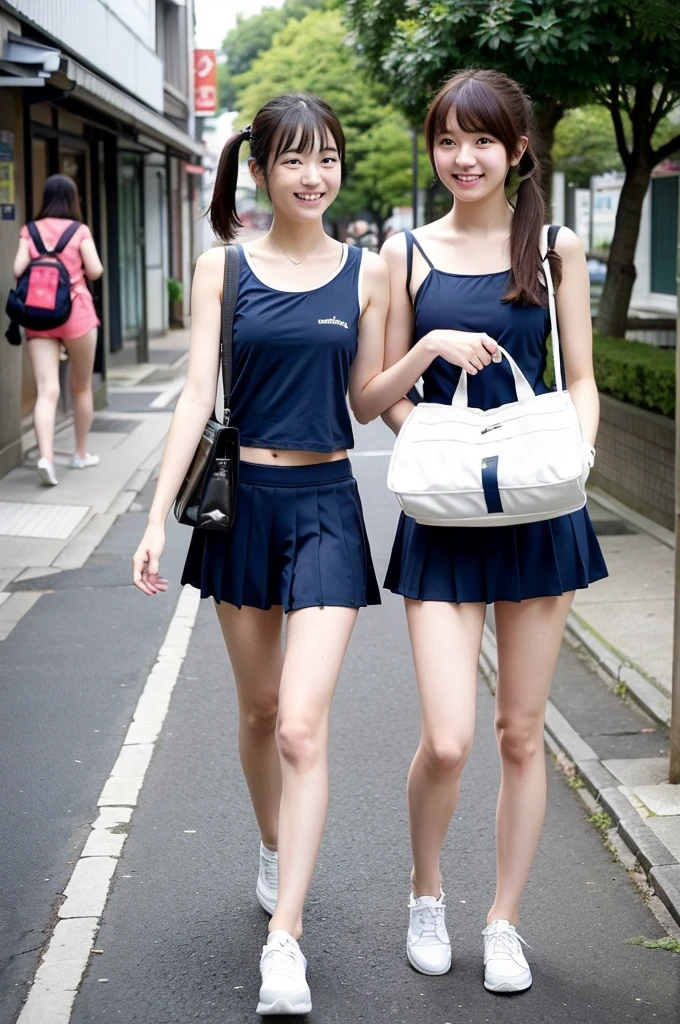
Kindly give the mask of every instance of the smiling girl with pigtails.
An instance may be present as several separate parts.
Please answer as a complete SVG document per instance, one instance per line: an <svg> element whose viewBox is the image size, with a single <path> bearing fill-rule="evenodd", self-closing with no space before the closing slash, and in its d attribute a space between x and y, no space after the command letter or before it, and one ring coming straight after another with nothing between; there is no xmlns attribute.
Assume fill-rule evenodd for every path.
<svg viewBox="0 0 680 1024"><path fill-rule="evenodd" d="M527 989L533 981L517 929L520 901L538 845L547 800L543 726L549 690L574 591L608 575L586 508L577 512L531 523L471 527L422 525L402 513L384 586L404 597L422 712L422 736L409 773L408 796L413 861L407 953L411 966L427 975L445 974L452 965L439 857L458 800L461 774L473 744L478 666L487 604L494 604L498 663L495 728L502 766L496 821L497 887L484 930L484 985L490 992L507 993ZM589 278L579 237L566 227L547 229L537 161L531 145L531 104L518 84L495 70L466 70L449 79L432 102L425 123L426 144L435 173L454 198L452 208L440 221L390 238L381 251L390 268L391 298L387 327L385 370L368 389L376 408L391 406L383 418L397 433L414 406L404 397L422 375L425 401L450 407L462 372L468 374L468 405L487 411L517 400L512 372L498 345L511 355L536 395L545 393L546 345L551 323L541 263L547 251L557 294L557 309L567 386L578 415L588 464L592 465L600 404L593 374Z"/></svg>
<svg viewBox="0 0 680 1024"><path fill-rule="evenodd" d="M231 137L221 155L208 219L219 237L230 243L240 225L235 203L240 147L249 143L251 177L269 195L274 215L270 232L238 249L240 265L234 322L231 423L240 430L241 460L234 526L229 534L194 529L182 580L214 600L236 682L239 706L239 751L261 837L257 899L271 916L268 939L262 954L259 1014L303 1014L312 1010L304 957L299 947L303 908L323 835L328 803L327 745L330 706L359 607L380 603L358 492L346 451L354 444L346 396L358 421L368 421L364 388L382 370L385 319L389 297L388 268L377 255L342 244L325 234L322 218L340 191L346 143L337 117L326 103L312 95L296 94L275 97L258 112L251 126ZM134 559L134 584L151 595L168 587L158 571L165 540L164 523L216 400L225 249L217 246L199 257L193 282L191 340L187 380L174 415L146 531ZM287 616L285 649L282 654L282 623Z"/></svg>

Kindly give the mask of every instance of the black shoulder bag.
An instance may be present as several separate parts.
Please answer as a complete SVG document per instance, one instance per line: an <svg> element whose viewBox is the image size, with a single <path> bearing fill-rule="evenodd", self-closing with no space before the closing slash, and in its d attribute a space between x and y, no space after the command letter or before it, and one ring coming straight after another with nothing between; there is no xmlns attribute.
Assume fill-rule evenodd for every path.
<svg viewBox="0 0 680 1024"><path fill-rule="evenodd" d="M209 419L174 504L174 514L181 524L227 533L233 525L237 492L240 442L238 429L230 424L230 399L232 372L232 340L234 311L237 297L239 273L239 258L237 249L232 246L225 246L225 276L223 289L220 352L224 405L223 423L218 422L215 410Z"/></svg>

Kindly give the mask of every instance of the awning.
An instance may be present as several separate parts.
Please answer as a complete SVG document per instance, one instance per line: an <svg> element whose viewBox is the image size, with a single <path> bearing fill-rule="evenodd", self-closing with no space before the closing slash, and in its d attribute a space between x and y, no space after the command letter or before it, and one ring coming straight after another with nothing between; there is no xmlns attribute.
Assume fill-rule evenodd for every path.
<svg viewBox="0 0 680 1024"><path fill-rule="evenodd" d="M109 115L131 124L165 143L183 154L204 155L205 149L202 144L174 125L167 119L151 110L135 99L106 81L69 57L65 57L61 66L61 71L75 85L71 94L74 98L79 98Z"/></svg>
<svg viewBox="0 0 680 1024"><path fill-rule="evenodd" d="M0 63L0 72L7 72L6 76L0 73L0 86L12 87L19 86L43 87L52 72L59 70L60 50L36 42L9 31L3 45Z"/></svg>

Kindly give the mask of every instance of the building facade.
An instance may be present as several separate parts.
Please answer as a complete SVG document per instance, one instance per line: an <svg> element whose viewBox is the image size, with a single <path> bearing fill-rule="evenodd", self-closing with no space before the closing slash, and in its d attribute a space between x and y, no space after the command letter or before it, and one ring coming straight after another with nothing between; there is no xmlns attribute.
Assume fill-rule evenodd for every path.
<svg viewBox="0 0 680 1024"><path fill-rule="evenodd" d="M0 0L0 301L4 309L20 227L38 211L45 179L53 173L69 174L78 184L84 217L90 227L105 267L104 277L93 288L101 325L95 369L98 403L104 404L107 366L147 359L149 338L164 333L172 320L183 322L188 310L189 286L196 247L194 222L200 183L202 147L196 140L193 104L193 0ZM0 476L20 460L22 421L33 403L34 387L25 345L20 349L0 345Z"/></svg>

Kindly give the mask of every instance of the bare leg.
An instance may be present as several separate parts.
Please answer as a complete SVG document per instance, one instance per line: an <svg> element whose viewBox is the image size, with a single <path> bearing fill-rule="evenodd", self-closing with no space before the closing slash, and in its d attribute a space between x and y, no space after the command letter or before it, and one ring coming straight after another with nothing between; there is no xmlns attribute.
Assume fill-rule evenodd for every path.
<svg viewBox="0 0 680 1024"><path fill-rule="evenodd" d="M461 774L473 744L478 666L485 606L477 603L457 604L406 600L406 609L420 699L422 718L421 740L410 769L408 783L408 800L413 861L412 890L415 897L426 895L439 897L441 882L439 862L441 851L459 796Z"/></svg>
<svg viewBox="0 0 680 1024"><path fill-rule="evenodd" d="M75 339L65 339L64 344L68 352L71 365L71 386L74 410L74 421L76 444L76 454L83 457L87 454L87 439L93 417L93 404L92 377L96 348L97 330L93 329L85 335Z"/></svg>
<svg viewBox="0 0 680 1024"><path fill-rule="evenodd" d="M273 850L277 849L279 808L281 796L281 772L275 735L278 707L278 697L283 660L281 640L282 610L279 606L266 611L250 607L240 608L221 602L216 609L235 677L239 706L238 734L240 758L264 846Z"/></svg>
<svg viewBox="0 0 680 1024"><path fill-rule="evenodd" d="M501 759L501 780L496 819L497 853L497 888L495 900L487 920L503 919L517 925L520 899L531 869L543 825L546 801L546 781L543 733L546 705L573 593L559 597L530 600L519 603L500 602L495 605L499 670L496 700L496 733Z"/></svg>
<svg viewBox="0 0 680 1024"><path fill-rule="evenodd" d="M301 935L303 905L311 882L326 821L328 802L327 746L330 708L345 653L357 615L355 609L337 607L301 609L288 616L286 651L281 682L277 735L280 754L283 786L279 824L279 880L278 903L270 924L270 931L284 930L297 939Z"/></svg>
<svg viewBox="0 0 680 1024"><path fill-rule="evenodd" d="M54 462L54 431L56 410L60 392L59 379L59 361L60 343L57 339L35 337L28 341L28 350L37 388L37 397L34 409L34 425L40 456Z"/></svg>

